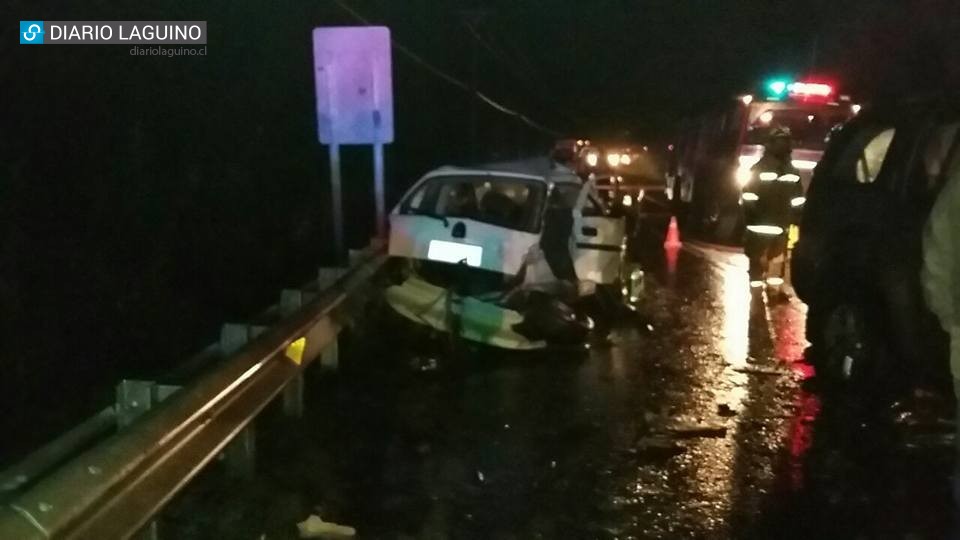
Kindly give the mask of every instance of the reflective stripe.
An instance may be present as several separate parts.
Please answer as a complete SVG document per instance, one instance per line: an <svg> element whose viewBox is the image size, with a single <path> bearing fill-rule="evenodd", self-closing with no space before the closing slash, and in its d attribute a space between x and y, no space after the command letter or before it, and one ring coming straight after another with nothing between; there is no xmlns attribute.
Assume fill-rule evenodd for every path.
<svg viewBox="0 0 960 540"><path fill-rule="evenodd" d="M785 230L781 227L772 225L748 225L747 230L758 234L771 235L778 235L782 234Z"/></svg>
<svg viewBox="0 0 960 540"><path fill-rule="evenodd" d="M744 192L742 195L742 199L745 201L757 201L759 198L757 194L752 192Z"/></svg>
<svg viewBox="0 0 960 540"><path fill-rule="evenodd" d="M797 207L801 206L805 204L806 199L803 195L798 197L794 197L790 202L792 207Z"/></svg>
<svg viewBox="0 0 960 540"><path fill-rule="evenodd" d="M778 180L784 182L788 182L795 183L800 181L800 177L795 174L786 174L779 177Z"/></svg>
<svg viewBox="0 0 960 540"><path fill-rule="evenodd" d="M758 175L761 181L772 181L777 180L778 176L776 172L762 172Z"/></svg>
<svg viewBox="0 0 960 540"><path fill-rule="evenodd" d="M811 170L815 168L817 164L817 161L803 160L792 160L792 165L796 168L802 170Z"/></svg>

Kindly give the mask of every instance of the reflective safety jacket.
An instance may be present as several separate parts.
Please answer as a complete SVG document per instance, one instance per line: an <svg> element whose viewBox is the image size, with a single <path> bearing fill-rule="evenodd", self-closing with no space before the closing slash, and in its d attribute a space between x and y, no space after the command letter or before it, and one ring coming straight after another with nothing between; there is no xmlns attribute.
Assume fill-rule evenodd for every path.
<svg viewBox="0 0 960 540"><path fill-rule="evenodd" d="M794 217L805 202L804 194L799 172L788 160L784 161L772 156L764 155L751 170L751 179L744 187L741 195L748 231L760 234L776 235L784 233L794 221Z"/></svg>
<svg viewBox="0 0 960 540"><path fill-rule="evenodd" d="M938 317L944 329L951 333L951 369L954 379L960 379L960 171L955 169L939 196L928 220L924 236L922 280L925 295L929 307Z"/></svg>

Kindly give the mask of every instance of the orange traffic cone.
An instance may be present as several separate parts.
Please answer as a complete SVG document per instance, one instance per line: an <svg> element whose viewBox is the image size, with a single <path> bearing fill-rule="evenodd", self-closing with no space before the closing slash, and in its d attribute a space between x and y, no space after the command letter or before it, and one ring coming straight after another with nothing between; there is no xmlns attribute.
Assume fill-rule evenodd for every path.
<svg viewBox="0 0 960 540"><path fill-rule="evenodd" d="M664 248L671 249L681 248L682 244L677 221L675 216L673 216L670 221L666 236L664 243Z"/></svg>

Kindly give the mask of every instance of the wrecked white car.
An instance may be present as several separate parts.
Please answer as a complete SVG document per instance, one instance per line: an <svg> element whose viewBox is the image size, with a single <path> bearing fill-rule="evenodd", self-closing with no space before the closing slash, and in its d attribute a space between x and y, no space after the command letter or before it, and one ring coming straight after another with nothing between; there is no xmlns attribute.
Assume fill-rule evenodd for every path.
<svg viewBox="0 0 960 540"><path fill-rule="evenodd" d="M386 300L398 314L412 322L473 341L508 349L537 349L552 344L583 342L594 323L577 306L599 288L616 289L620 277L624 246L624 219L609 215L590 182L585 184L570 170L543 159L464 168L445 167L429 172L408 190L390 216L389 253L400 268L394 285L387 288Z"/></svg>

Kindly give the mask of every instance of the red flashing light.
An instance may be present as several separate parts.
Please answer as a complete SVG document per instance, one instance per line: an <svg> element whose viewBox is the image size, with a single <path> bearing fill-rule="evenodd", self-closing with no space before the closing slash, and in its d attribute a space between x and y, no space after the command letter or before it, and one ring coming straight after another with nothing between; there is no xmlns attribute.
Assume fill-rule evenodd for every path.
<svg viewBox="0 0 960 540"><path fill-rule="evenodd" d="M834 90L831 85L822 83L802 82L795 82L789 85L789 92L792 97L809 98L828 98L833 94Z"/></svg>

